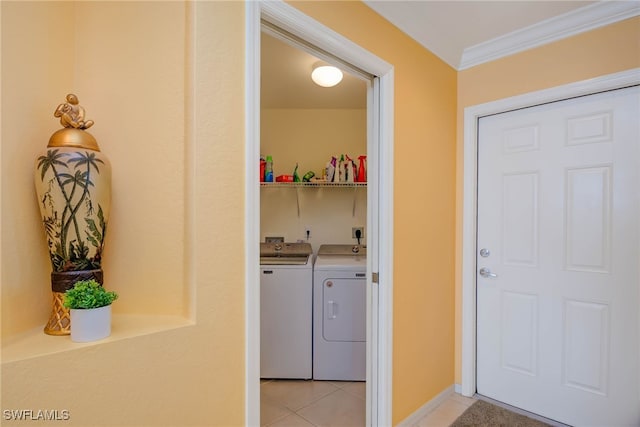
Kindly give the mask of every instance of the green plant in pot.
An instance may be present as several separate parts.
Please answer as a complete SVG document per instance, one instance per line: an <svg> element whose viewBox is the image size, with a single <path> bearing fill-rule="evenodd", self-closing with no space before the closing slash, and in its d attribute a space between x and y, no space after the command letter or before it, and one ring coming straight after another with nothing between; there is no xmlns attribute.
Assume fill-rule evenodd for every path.
<svg viewBox="0 0 640 427"><path fill-rule="evenodd" d="M111 332L111 305L118 297L117 293L112 291L108 291L96 281L92 279L79 281L74 284L73 288L67 290L64 295L63 303L65 307L70 309L71 323L71 340L77 342L85 342L98 340L109 336Z"/></svg>

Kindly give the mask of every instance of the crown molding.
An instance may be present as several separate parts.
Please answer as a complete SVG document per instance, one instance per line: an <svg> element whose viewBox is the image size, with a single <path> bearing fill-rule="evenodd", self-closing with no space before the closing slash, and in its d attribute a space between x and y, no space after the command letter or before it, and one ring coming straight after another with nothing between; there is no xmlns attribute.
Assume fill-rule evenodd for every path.
<svg viewBox="0 0 640 427"><path fill-rule="evenodd" d="M616 22L640 15L640 0L626 0L624 1L601 1L585 7L546 20L541 22L510 33L467 48L463 52L458 70L462 70L549 43Z"/></svg>

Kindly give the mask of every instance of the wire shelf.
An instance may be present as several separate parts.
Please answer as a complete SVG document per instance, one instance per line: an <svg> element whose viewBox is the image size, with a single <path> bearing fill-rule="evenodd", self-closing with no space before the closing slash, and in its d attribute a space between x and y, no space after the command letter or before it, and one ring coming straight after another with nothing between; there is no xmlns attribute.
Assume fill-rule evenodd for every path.
<svg viewBox="0 0 640 427"><path fill-rule="evenodd" d="M364 187L368 186L366 182L356 182L352 183L342 182L335 183L318 181L312 182L261 182L260 185L262 187L281 188L285 188L289 187L294 188L329 188L333 187L340 188L353 188Z"/></svg>

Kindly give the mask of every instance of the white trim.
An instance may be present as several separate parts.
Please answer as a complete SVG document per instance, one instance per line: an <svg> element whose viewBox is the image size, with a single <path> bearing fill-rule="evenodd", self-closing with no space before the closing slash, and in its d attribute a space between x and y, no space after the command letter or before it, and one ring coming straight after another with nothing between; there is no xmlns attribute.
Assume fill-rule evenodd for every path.
<svg viewBox="0 0 640 427"><path fill-rule="evenodd" d="M454 386L452 385L445 389L432 399L423 405L398 424L397 427L408 427L417 425L419 421L430 413L454 393Z"/></svg>
<svg viewBox="0 0 640 427"><path fill-rule="evenodd" d="M378 364L371 377L377 388L377 410L376 419L370 425L377 425L386 426L391 425L392 417L392 407L393 311L393 264L394 242L393 235L394 207L393 203L394 149L393 145L394 125L394 71L392 67L379 77L376 82L379 89L378 100L379 115L377 157L378 173L376 179L377 206L372 206L372 212L377 212L377 243L376 250L377 261L373 256L371 261L376 261L379 275L377 309L376 313L377 335L376 347L371 350L377 355L374 361Z"/></svg>
<svg viewBox="0 0 640 427"><path fill-rule="evenodd" d="M462 70L549 43L629 18L640 15L640 1L601 1L549 19L510 33L464 49L458 70Z"/></svg>
<svg viewBox="0 0 640 427"><path fill-rule="evenodd" d="M488 115L584 95L640 84L640 67L631 70L517 96L465 108L464 112L463 183L462 266L462 380L461 389L464 396L472 396L476 390L476 253L477 174L477 123L479 118Z"/></svg>
<svg viewBox="0 0 640 427"><path fill-rule="evenodd" d="M313 45L320 47L327 52L356 66L372 75L381 76L389 72L392 66L340 34L329 29L293 7L288 5L281 0L268 0L259 2L261 6L262 18L282 29L286 29L290 33L299 37Z"/></svg>
<svg viewBox="0 0 640 427"><path fill-rule="evenodd" d="M371 274L377 266L380 278L377 292L370 294L374 313L369 317L378 320L370 325L371 335L376 334L376 339L369 340L376 345L371 349L367 382L367 425L392 425L392 349L393 237L393 87L394 79L392 66L344 37L319 23L283 1L246 1L246 119L245 248L245 270L246 348L245 419L247 425L260 425L259 370L259 210L259 187L256 164L259 154L259 119L260 35L262 19L285 31L366 72L377 77L373 83L378 89L369 92L368 108L379 109L372 138L378 141L375 156L377 163L369 162L369 177L368 194L375 194L378 208L367 215L377 215L377 237L372 229L368 234L369 254L376 253L370 259L368 282L371 286Z"/></svg>
<svg viewBox="0 0 640 427"><path fill-rule="evenodd" d="M260 138L260 52L261 30L260 3L250 1L245 3L245 137L245 286L245 426L260 426L260 317L259 258L260 220L259 213L260 197L259 179L255 164L259 158Z"/></svg>

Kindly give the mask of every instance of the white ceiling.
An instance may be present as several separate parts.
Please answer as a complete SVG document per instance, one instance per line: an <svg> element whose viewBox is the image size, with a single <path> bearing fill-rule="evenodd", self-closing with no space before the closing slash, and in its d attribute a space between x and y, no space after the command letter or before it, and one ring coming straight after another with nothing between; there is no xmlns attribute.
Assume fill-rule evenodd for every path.
<svg viewBox="0 0 640 427"><path fill-rule="evenodd" d="M328 108L361 109L366 108L366 82L346 72L343 79L337 86L329 88L321 87L312 82L311 77L313 66L319 59L310 54L279 39L262 32L261 43L261 108L294 108L298 109L313 108Z"/></svg>
<svg viewBox="0 0 640 427"><path fill-rule="evenodd" d="M374 0L363 0L368 6L457 70L460 66L464 50L524 28L589 5L596 1L553 0L541 1L438 1Z"/></svg>
<svg viewBox="0 0 640 427"><path fill-rule="evenodd" d="M606 1L547 0L526 1L522 0L504 1L462 0L434 1L430 0L364 0L364 3L455 69L459 70L493 59L606 24L640 14L640 0ZM321 88L312 83L310 76L312 66L318 59L302 50L262 32L262 85L261 95L263 108L366 108L366 83L357 77L346 74L343 82L333 88Z"/></svg>

